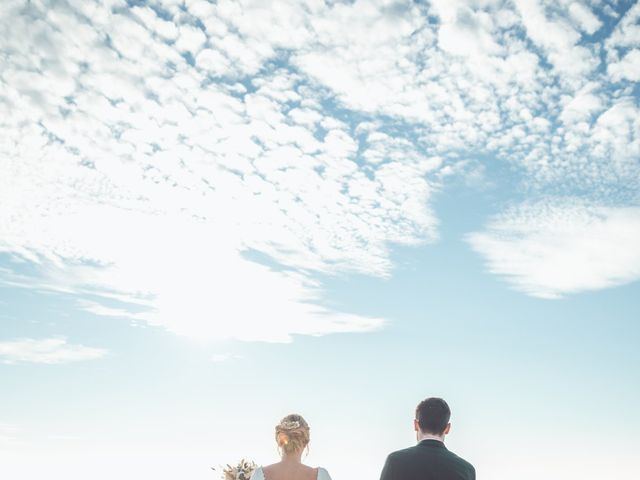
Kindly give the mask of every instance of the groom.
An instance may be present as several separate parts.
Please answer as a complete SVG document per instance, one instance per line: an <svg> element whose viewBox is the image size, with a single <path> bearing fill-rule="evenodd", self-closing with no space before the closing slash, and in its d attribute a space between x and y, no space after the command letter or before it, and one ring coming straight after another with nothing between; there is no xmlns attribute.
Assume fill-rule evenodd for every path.
<svg viewBox="0 0 640 480"><path fill-rule="evenodd" d="M451 425L449 422L451 413L447 403L441 398L428 398L417 405L414 426L418 443L416 446L394 452L389 455L382 471L381 480L475 480L475 469L471 464L448 450L444 444L444 436L449 433Z"/></svg>

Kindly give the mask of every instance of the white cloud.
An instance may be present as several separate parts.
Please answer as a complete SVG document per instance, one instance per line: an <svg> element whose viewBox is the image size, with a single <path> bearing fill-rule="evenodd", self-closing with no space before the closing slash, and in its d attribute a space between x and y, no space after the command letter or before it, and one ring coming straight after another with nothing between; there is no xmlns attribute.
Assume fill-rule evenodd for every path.
<svg viewBox="0 0 640 480"><path fill-rule="evenodd" d="M606 207L587 204L574 200L554 200L535 204L524 204L513 208L495 217L483 231L470 234L467 238L473 249L483 256L490 272L501 276L516 289L533 296L545 298L556 298L567 294L605 288L640 280L640 207Z"/></svg>
<svg viewBox="0 0 640 480"><path fill-rule="evenodd" d="M615 159L609 166L609 171L600 173L600 181L610 175L624 186L626 184L619 179L632 178L638 179L640 165L636 162L640 152L640 108L635 100L629 97L622 97L614 103L607 110L600 114L590 132L589 144L594 156Z"/></svg>
<svg viewBox="0 0 640 480"><path fill-rule="evenodd" d="M104 301L79 304L94 314L131 317L190 337L289 340L291 335L379 329L383 321L324 308L320 275L359 273L386 277L394 270L389 250L395 245L416 245L436 241L438 221L431 206L442 181L454 175L481 177L482 168L467 168L461 158L488 155L511 163L523 183L537 190L587 188L605 196L612 190L637 187L638 101L597 71L600 45L583 40L582 33L597 28L587 9L564 2L558 9L539 1L502 2L489 0L399 4L383 0L376 2L281 2L266 9L263 2L164 2L162 18L149 7L126 8L124 3L31 4L26 9L10 4L0 26L7 33L1 47L6 63L0 75L3 107L0 176L0 249L38 264L41 277L22 281L72 292L98 294ZM630 10L607 42L608 72L614 78L635 79L631 56L621 51L634 43L634 12ZM252 261L254 254L272 267ZM190 51L194 65L183 58Z"/></svg>
<svg viewBox="0 0 640 480"><path fill-rule="evenodd" d="M601 98L595 90L598 86L595 84L589 84L584 87L572 98L568 102L564 107L562 112L559 118L565 123L573 123L590 120L591 116L603 108L603 102Z"/></svg>
<svg viewBox="0 0 640 480"><path fill-rule="evenodd" d="M79 307L95 314L135 319L190 338L206 340L228 338L269 341L289 341L291 334L318 335L341 332L365 331L380 328L382 320L334 312L319 306L322 291L319 284L303 275L289 271L276 271L246 259L241 253L242 242L231 228L167 216L152 216L103 207L90 207L82 211L68 215L60 214L49 220L38 218L35 226L48 240L46 246L34 241L25 247L33 255L49 254L48 258L34 257L40 263L39 278L24 278L14 283L103 298L103 302L117 302L120 307L109 307L93 302L81 302ZM66 232L74 232L73 239Z"/></svg>
<svg viewBox="0 0 640 480"><path fill-rule="evenodd" d="M618 54L613 50L626 48L640 46L640 25L637 23L640 18L640 4L637 3L629 9L616 25L615 29L606 40L605 44L609 51L608 53L615 58Z"/></svg>
<svg viewBox="0 0 640 480"><path fill-rule="evenodd" d="M632 49L618 62L613 62L608 65L608 72L614 82L615 81L626 80L636 82L640 81L640 49Z"/></svg>
<svg viewBox="0 0 640 480"><path fill-rule="evenodd" d="M581 37L580 33L575 30L565 18L558 16L554 18L548 18L544 3L538 0L514 0L520 14L528 37L546 53L549 62L553 64L555 70L559 73L562 80L571 84L580 85L581 79L593 72L598 65L599 61L596 54L585 47L577 45Z"/></svg>
<svg viewBox="0 0 640 480"><path fill-rule="evenodd" d="M486 12L473 10L467 6L458 5L454 2L435 2L434 6L440 14L442 22L438 32L438 46L444 50L455 55L468 56L484 55L501 53L503 49L493 38L492 33L494 26L492 15Z"/></svg>
<svg viewBox="0 0 640 480"><path fill-rule="evenodd" d="M139 18L149 30L168 40L175 40L178 35L178 29L174 23L161 19L151 8L136 6L130 10Z"/></svg>
<svg viewBox="0 0 640 480"><path fill-rule="evenodd" d="M599 19L589 8L582 4L577 2L574 2L569 5L568 11L571 17L577 24L579 28L589 34L593 34L602 27L602 23Z"/></svg>
<svg viewBox="0 0 640 480"><path fill-rule="evenodd" d="M197 66L204 69L208 72L214 75L223 75L230 71L230 65L228 59L219 52L211 49L202 49L196 58L196 62Z"/></svg>
<svg viewBox="0 0 640 480"><path fill-rule="evenodd" d="M184 25L179 28L178 38L175 43L175 47L180 51L188 52L195 56L199 50L200 50L207 40L207 37L200 28Z"/></svg>
<svg viewBox="0 0 640 480"><path fill-rule="evenodd" d="M62 93L32 104L23 87L34 82L10 76L22 70L15 63L5 76L13 115L2 120L11 141L2 144L2 154L11 159L0 166L0 250L17 254L39 264L39 278L22 279L22 284L102 297L102 302L79 302L81 307L95 314L130 317L189 337L287 341L292 334L317 335L379 328L383 321L322 308L322 287L313 275L356 271L385 277L391 270L388 243L413 244L435 239L435 222L428 204L433 186L424 176L430 169L412 144L402 148L413 164L397 165L398 173L412 189L405 194L390 168L365 172L356 161L359 147L348 126L325 112L317 112L316 121L332 128L321 136L313 123L299 116L288 117L289 102L318 101L322 93L288 70L274 70L251 79L256 91L238 96L238 84L207 83L209 73L230 76L257 70L274 46L287 39L269 38L262 49L252 48L257 38L227 36L213 40L196 56L194 69L177 52L198 50L205 40L198 28L181 25L178 43L171 48L156 34L158 19L148 11L136 9L147 30L123 13L103 12L109 20L103 25L124 60L106 46L86 45L82 56L67 58L64 51L27 51L16 41L14 60L33 66L54 61L75 72ZM14 40L29 32L27 19L17 15L13 24ZM259 252L278 265L268 268L246 258L247 252ZM209 17L202 19L215 36L224 31ZM48 93L46 82L34 88ZM107 299L116 299L126 304L110 305ZM222 19L231 20L229 12L221 12ZM209 9L194 8L205 16Z"/></svg>
<svg viewBox="0 0 640 480"><path fill-rule="evenodd" d="M7 364L26 363L51 364L58 364L99 359L107 355L107 350L75 344L69 344L65 338L52 338L42 339L22 338L13 340L0 341L0 361Z"/></svg>
<svg viewBox="0 0 640 480"><path fill-rule="evenodd" d="M235 359L239 359L243 357L240 356L227 353L216 353L211 356L211 362L216 363L222 363L230 361Z"/></svg>

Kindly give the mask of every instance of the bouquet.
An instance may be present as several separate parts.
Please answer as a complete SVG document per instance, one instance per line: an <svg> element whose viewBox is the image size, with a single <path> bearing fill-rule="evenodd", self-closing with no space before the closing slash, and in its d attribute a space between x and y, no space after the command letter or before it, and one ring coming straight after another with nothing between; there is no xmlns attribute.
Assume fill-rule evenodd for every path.
<svg viewBox="0 0 640 480"><path fill-rule="evenodd" d="M258 466L252 461L248 461L242 458L235 466L228 465L222 469L222 480L249 480L253 472Z"/></svg>

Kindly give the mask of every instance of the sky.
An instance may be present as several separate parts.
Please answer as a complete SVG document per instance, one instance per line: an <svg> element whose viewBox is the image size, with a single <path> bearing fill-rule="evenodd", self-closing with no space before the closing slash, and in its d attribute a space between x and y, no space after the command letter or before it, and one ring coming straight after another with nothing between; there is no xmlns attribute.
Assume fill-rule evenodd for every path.
<svg viewBox="0 0 640 480"><path fill-rule="evenodd" d="M3 0L0 6L0 476L13 479L217 478L210 468L248 458L265 465L278 460L273 427L286 413L302 413L311 425L310 464L326 467L334 478L377 478L387 453L416 443L412 423L416 403L429 396L445 397L453 411L448 447L477 466L479 480L625 479L634 477L640 443L640 324L640 3L620 0L245 1L165 0Z"/></svg>

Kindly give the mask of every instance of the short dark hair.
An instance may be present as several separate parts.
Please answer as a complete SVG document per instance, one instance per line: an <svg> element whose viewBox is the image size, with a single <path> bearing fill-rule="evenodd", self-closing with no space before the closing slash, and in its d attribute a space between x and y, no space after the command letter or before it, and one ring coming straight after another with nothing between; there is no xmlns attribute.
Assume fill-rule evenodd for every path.
<svg viewBox="0 0 640 480"><path fill-rule="evenodd" d="M441 435L449 424L451 413L449 406L442 398L427 398L418 404L416 411L416 419L422 432L437 435Z"/></svg>

